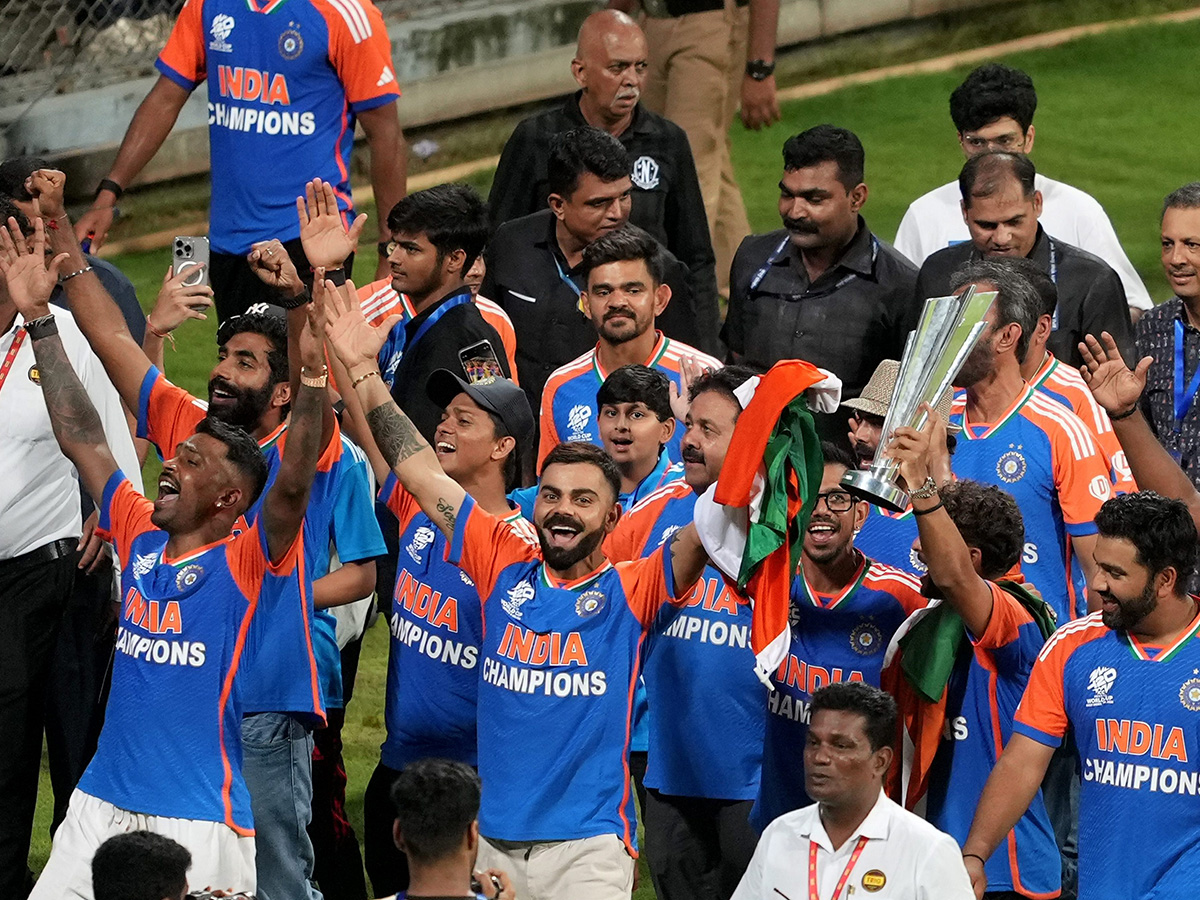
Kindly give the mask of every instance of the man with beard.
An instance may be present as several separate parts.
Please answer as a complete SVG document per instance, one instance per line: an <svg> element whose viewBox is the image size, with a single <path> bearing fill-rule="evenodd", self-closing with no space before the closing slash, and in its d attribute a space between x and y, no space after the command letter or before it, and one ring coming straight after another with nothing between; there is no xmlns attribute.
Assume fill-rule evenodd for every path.
<svg viewBox="0 0 1200 900"><path fill-rule="evenodd" d="M1077 558L1089 580L1094 576L1095 512L1112 495L1111 466L1092 433L1071 409L1023 382L1019 360L1025 353L1041 312L1037 292L1003 259L975 261L956 274L951 287L957 292L974 283L979 291L998 291L998 296L984 319L986 326L954 382L966 391L954 400L951 422L962 427L954 459L956 476L996 485L1014 495L1025 517L1026 540L1022 555L1023 570L1053 608L1060 623L1070 621L1085 610L1085 598L1073 596L1069 575L1072 556Z"/></svg>
<svg viewBox="0 0 1200 900"><path fill-rule="evenodd" d="M978 860L989 857L1035 797L1047 765L1070 727L1073 731L1084 771L1080 802L1079 897L1151 897L1180 900L1194 896L1200 868L1195 846L1200 829L1200 809L1194 799L1200 749L1196 743L1196 711L1200 709L1200 654L1198 600L1185 589L1197 560L1197 532L1185 504L1143 491L1108 500L1095 519L1099 534L1094 551L1098 570L1090 585L1101 601L1100 611L1057 630L1037 659L1016 714L1015 730L987 783L962 850L978 895L988 882Z"/></svg>
<svg viewBox="0 0 1200 900"><path fill-rule="evenodd" d="M791 603L792 636L788 657L781 665L774 680L776 689L769 697L761 784L751 821L760 832L777 817L812 803L797 772L802 772L813 692L834 681L862 681L878 687L888 641L910 613L926 605L916 577L867 557L856 545L856 535L868 513L868 504L858 501L841 487L841 478L854 467L854 457L827 441L822 446L825 462L822 480L804 540L800 570L793 579Z"/></svg>
<svg viewBox="0 0 1200 900"><path fill-rule="evenodd" d="M330 305L329 341L346 368L377 444L401 483L450 542L449 556L474 582L483 605L478 727L480 776L483 782L480 867L502 869L512 874L517 895L535 900L568 897L627 900L633 884L635 831L628 759L630 716L640 645L663 604L685 596L702 572L707 559L693 524L682 528L668 545L645 560L611 564L600 546L619 518L620 475L609 456L587 442L561 445L546 457L534 516L541 550L516 535L507 523L483 510L441 467L436 453L392 400L379 377L377 355L387 331L369 326L355 301L338 299Z"/></svg>
<svg viewBox="0 0 1200 900"><path fill-rule="evenodd" d="M603 235L584 250L581 270L587 286L580 299L598 335L600 341L586 353L551 373L542 392L540 459L561 441L600 442L596 393L609 373L626 364L640 364L665 373L678 392L682 388L684 363L712 370L720 367L719 361L680 341L674 341L655 328L655 321L671 301L671 288L664 283L665 263L662 248L650 235L630 224ZM679 461L681 427L677 426L667 446L671 461Z"/></svg>
<svg viewBox="0 0 1200 900"><path fill-rule="evenodd" d="M890 648L883 686L897 696L902 710L904 761L897 798L912 810L923 798L926 819L961 843L965 841L976 802L1004 744L1013 736L1013 717L1033 665L1054 625L1048 604L1024 588L1018 570L1024 537L1022 513L1013 497L998 488L966 480L938 487L930 472L945 467L945 425L933 411L922 431L902 426L888 450L911 497L919 534L915 547L928 567L921 590L935 601L906 621ZM1059 896L1063 869L1046 805L1040 791L1006 840L1004 851L971 861L986 866L996 898Z"/></svg>
<svg viewBox="0 0 1200 900"><path fill-rule="evenodd" d="M710 564L692 592L678 605L665 607L656 620L642 671L650 709L644 816L647 858L658 898L702 898L728 900L752 856L756 838L748 823L748 813L758 787L762 749L764 689L754 674L754 655L748 640L752 611L750 599L728 583ZM742 406L734 391L754 375L748 368L733 366L700 375L691 385L682 450L685 480L662 487L623 517L604 547L609 559L637 559L651 556L677 531L692 521L696 499L718 479Z"/></svg>
<svg viewBox="0 0 1200 900"><path fill-rule="evenodd" d="M243 891L255 889L254 823L241 770L242 742L237 728L244 706L242 660L248 673L261 663L259 648L279 640L304 640L302 635L270 630L281 621L272 608L295 602L294 570L303 567L302 525L321 447L321 420L327 380L323 360L323 306L310 308L297 351L303 365L290 438L268 489L268 468L251 436L213 417L180 443L159 478L159 497L153 504L136 491L109 451L98 414L72 368L47 302L61 266L72 264L67 254L58 254L47 268L40 219L31 252L23 252L4 234L0 256L8 293L21 312L36 356L42 390L58 444L74 464L87 491L100 500L102 534L115 542L122 565L122 596L111 692L97 751L79 783L45 869L31 896L40 900L91 897L91 860L99 844L134 821L180 841L192 852L195 880ZM260 512L246 530L230 535L261 496Z"/></svg>
<svg viewBox="0 0 1200 900"><path fill-rule="evenodd" d="M732 360L765 369L782 359L799 358L831 371L843 381L843 397L857 397L881 359L901 357L907 335L916 324L924 298L915 297L916 269L894 249L871 233L860 213L869 193L863 177L865 156L861 142L851 131L823 124L790 138L783 147L784 171L780 183L779 211L784 229L746 238L738 249L731 272L729 306L722 334ZM819 414L816 419L823 438L842 442L843 432L835 416Z"/></svg>

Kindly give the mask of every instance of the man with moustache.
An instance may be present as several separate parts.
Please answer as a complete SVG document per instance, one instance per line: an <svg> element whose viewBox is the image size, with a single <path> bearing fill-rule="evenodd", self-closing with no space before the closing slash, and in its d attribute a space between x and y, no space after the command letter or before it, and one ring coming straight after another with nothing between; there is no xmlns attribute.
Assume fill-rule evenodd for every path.
<svg viewBox="0 0 1200 900"><path fill-rule="evenodd" d="M852 131L820 124L789 139L783 147L784 171L780 184L779 210L784 229L746 238L738 249L731 272L729 306L722 334L733 361L765 369L782 359L798 358L834 372L843 382L843 397L857 397L881 359L900 359L908 332L916 325L923 300L915 296L916 268L870 231L860 212L868 197L862 144ZM818 428L825 439L842 441L844 435L836 416L817 414Z"/></svg>
<svg viewBox="0 0 1200 900"><path fill-rule="evenodd" d="M868 513L868 504L857 500L840 485L844 475L856 466L853 456L828 441L821 446L825 461L821 483L804 540L800 569L793 579L791 601L792 634L788 656L776 674L768 702L761 783L751 821L760 832L780 816L813 802L797 773L803 769L813 693L831 681L852 680L879 686L887 643L909 614L926 604L915 576L869 558L856 545L856 535Z"/></svg>
<svg viewBox="0 0 1200 900"><path fill-rule="evenodd" d="M1150 897L1179 900L1193 896L1200 870L1195 844L1200 828L1200 811L1193 796L1198 777L1195 720L1200 704L1200 640L1200 603L1184 586L1196 567L1197 531L1185 504L1143 491L1109 500L1097 514L1096 572L1091 585L1101 602L1099 612L1059 628L1037 658L1016 714L1015 729L985 787L962 852L978 896L989 883L979 861L990 857L1034 798L1056 748L1072 728L1083 770L1079 817L1079 897Z"/></svg>
<svg viewBox="0 0 1200 900"><path fill-rule="evenodd" d="M678 125L638 103L646 79L648 48L642 29L625 13L610 9L591 14L581 26L572 72L581 89L560 107L527 118L518 125L504 147L488 199L491 228L544 209L549 195L548 160L553 136L587 124L606 131L622 143L632 163L630 171L633 188L629 221L648 232L686 266L692 295L715 299L717 290L713 249L700 186L686 134Z"/></svg>

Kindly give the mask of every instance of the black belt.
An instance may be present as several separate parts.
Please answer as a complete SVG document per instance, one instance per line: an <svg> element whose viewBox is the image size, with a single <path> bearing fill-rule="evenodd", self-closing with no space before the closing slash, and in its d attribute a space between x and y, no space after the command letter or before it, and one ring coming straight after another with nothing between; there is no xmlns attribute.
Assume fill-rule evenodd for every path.
<svg viewBox="0 0 1200 900"><path fill-rule="evenodd" d="M0 561L0 571L18 568L44 564L69 556L75 552L78 546L78 539L72 538L63 538L39 547L13 558Z"/></svg>

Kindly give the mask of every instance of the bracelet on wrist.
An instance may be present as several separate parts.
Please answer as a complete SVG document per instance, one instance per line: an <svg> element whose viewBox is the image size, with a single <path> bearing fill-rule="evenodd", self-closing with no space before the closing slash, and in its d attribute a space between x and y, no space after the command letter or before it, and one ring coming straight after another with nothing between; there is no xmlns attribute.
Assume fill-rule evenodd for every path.
<svg viewBox="0 0 1200 900"><path fill-rule="evenodd" d="M37 340L58 334L54 313L49 313L43 316L24 322L23 327L31 340Z"/></svg>
<svg viewBox="0 0 1200 900"><path fill-rule="evenodd" d="M146 322L146 327L149 332L160 339L165 340L169 342L173 350L178 349L172 333L170 330L163 331L154 326L150 317L148 316Z"/></svg>
<svg viewBox="0 0 1200 900"><path fill-rule="evenodd" d="M918 517L930 514L944 507L943 501L939 500L935 505L924 509L913 508L913 515Z"/></svg>
<svg viewBox="0 0 1200 900"><path fill-rule="evenodd" d="M981 856L977 854L971 853L962 853L961 855L963 859L970 858L974 858L980 861L981 864L986 865L986 860Z"/></svg>
<svg viewBox="0 0 1200 900"><path fill-rule="evenodd" d="M322 364L319 375L310 375L306 367L301 368L300 380L303 385L314 388L323 388L327 387L328 381L328 367Z"/></svg>
<svg viewBox="0 0 1200 900"><path fill-rule="evenodd" d="M381 377L381 372L377 369L373 369L351 380L351 387L352 389L356 387L360 384L373 377Z"/></svg>
<svg viewBox="0 0 1200 900"><path fill-rule="evenodd" d="M60 275L58 280L61 285L71 279L89 272L93 271L93 267L90 265L85 265L83 268L66 274Z"/></svg>
<svg viewBox="0 0 1200 900"><path fill-rule="evenodd" d="M1139 404L1135 402L1128 410L1115 414L1109 414L1110 421L1120 421L1129 418L1137 412L1139 408Z"/></svg>

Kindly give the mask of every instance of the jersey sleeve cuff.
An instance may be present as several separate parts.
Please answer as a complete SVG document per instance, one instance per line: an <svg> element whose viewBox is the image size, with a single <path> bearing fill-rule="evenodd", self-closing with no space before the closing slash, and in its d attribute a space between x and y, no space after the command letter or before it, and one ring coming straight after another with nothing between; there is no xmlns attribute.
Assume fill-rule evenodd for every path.
<svg viewBox="0 0 1200 900"><path fill-rule="evenodd" d="M356 115L366 111L380 107L389 103L397 101L401 95L399 91L397 90L378 96L350 103L350 110Z"/></svg>
<svg viewBox="0 0 1200 900"><path fill-rule="evenodd" d="M468 522L475 507L475 502L469 494L464 496L464 502L457 515L452 539L448 548L447 560L454 565L460 565L464 551L465 533Z"/></svg>
<svg viewBox="0 0 1200 900"><path fill-rule="evenodd" d="M1098 529L1093 520L1076 524L1068 523L1064 522L1064 526L1067 533L1073 536L1089 536L1097 533Z"/></svg>
<svg viewBox="0 0 1200 900"><path fill-rule="evenodd" d="M1022 735L1043 745L1055 748L1060 747L1063 741L1062 736L1056 736L1026 724L1018 720L1014 720L1013 728L1013 732Z"/></svg>
<svg viewBox="0 0 1200 900"><path fill-rule="evenodd" d="M111 539L111 510L115 495L120 486L128 480L123 471L117 468L110 476L104 488L99 509L98 528L105 540Z"/></svg>
<svg viewBox="0 0 1200 900"><path fill-rule="evenodd" d="M672 562L672 556L670 552L670 542L668 542L656 552L661 553L661 565L663 566L664 580L667 590L668 599L673 602L679 599Z"/></svg>
<svg viewBox="0 0 1200 900"><path fill-rule="evenodd" d="M152 364L147 370L139 391L137 418L137 437L148 440L149 430L148 422L150 401L154 387L161 375L160 371Z"/></svg>
<svg viewBox="0 0 1200 900"><path fill-rule="evenodd" d="M199 82L189 79L166 63L160 56L156 61L155 68L164 76L187 91L191 92L198 86Z"/></svg>

